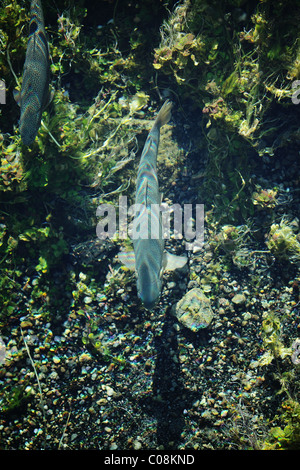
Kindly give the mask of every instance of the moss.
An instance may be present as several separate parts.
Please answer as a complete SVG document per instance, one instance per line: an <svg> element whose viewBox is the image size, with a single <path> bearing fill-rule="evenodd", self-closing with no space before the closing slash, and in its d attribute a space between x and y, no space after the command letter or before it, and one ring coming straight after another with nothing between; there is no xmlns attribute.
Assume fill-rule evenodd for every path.
<svg viewBox="0 0 300 470"><path fill-rule="evenodd" d="M263 445L263 450L299 450L300 444L300 403L294 399L290 398L283 402L280 414L276 417L282 426L273 426L269 432L269 436Z"/></svg>
<svg viewBox="0 0 300 470"><path fill-rule="evenodd" d="M0 408L4 415L9 414L19 413L24 407L29 402L31 393L25 391L26 386L14 386L9 389L8 386L1 395Z"/></svg>
<svg viewBox="0 0 300 470"><path fill-rule="evenodd" d="M277 191L278 193L277 188L264 190L264 189L258 187L256 191L252 194L252 198L253 204L257 206L262 209L272 209L275 207L277 203L276 199Z"/></svg>
<svg viewBox="0 0 300 470"><path fill-rule="evenodd" d="M259 366L266 366L270 364L274 359L278 361L278 359L283 360L291 356L293 350L289 347L286 347L282 341L282 326L279 318L273 311L267 314L262 322L261 337L262 335L264 354L252 365ZM281 375L278 363L277 361L277 365L279 371L280 377Z"/></svg>
<svg viewBox="0 0 300 470"><path fill-rule="evenodd" d="M216 234L214 238L216 245L216 250L221 250L225 252L231 254L241 247L242 240L248 232L247 228L243 227L237 227L230 225L225 225L221 227L220 231Z"/></svg>
<svg viewBox="0 0 300 470"><path fill-rule="evenodd" d="M298 28L295 19L296 12L294 2L284 2L274 5L272 1L243 3L237 8L236 2L208 2L204 0L185 0L180 3L162 25L160 46L155 49L153 65L158 75L158 82L164 83L164 76L169 84L173 78L174 87L182 101L189 103L189 119L194 120L196 114L199 123L202 114L201 132L207 140L208 162L206 169L207 178L199 195L214 207L221 208L216 214L228 212L223 194L217 201L218 188L226 185L226 194L231 193L227 201L233 200L240 189L238 172L243 176L247 190L239 194L239 202L243 215L234 210L228 214L227 222L232 223L241 222L253 214L251 206L251 197L248 191L248 175L244 173L247 167L251 173L252 157L257 151L262 156L265 145L261 145L267 135L269 142L278 138L278 126L289 126L286 109L293 106L291 99L292 93L291 82L297 75L299 48L296 40ZM282 104L275 122L270 119L273 107ZM195 141L199 152L203 153L203 148ZM236 147L235 152L230 149L231 145ZM234 175L232 167L238 170Z"/></svg>
<svg viewBox="0 0 300 470"><path fill-rule="evenodd" d="M300 244L296 235L291 227L284 220L279 224L273 224L268 235L267 245L270 250L277 259L281 261L288 261L292 263L299 264L300 260Z"/></svg>
<svg viewBox="0 0 300 470"><path fill-rule="evenodd" d="M22 145L17 128L0 136L1 156L0 190L1 194L1 241L0 252L1 290L1 326L6 327L25 312L30 313L38 312L47 318L52 315L57 316L65 308L68 298L61 298L61 291L53 280L77 239L89 237L95 228L95 208L100 199L104 201L106 192L114 193L119 188L128 186L128 174L125 165L134 157L128 158L135 146L133 138L140 123L131 128L131 119L138 115L147 102L149 95L138 90L132 81L130 89L124 91L123 72L131 66L132 58L123 58L115 43L115 38L110 29L109 39L104 33L93 38L93 47L89 49L86 44L91 44L91 38L85 35L86 40L82 42L82 26L86 13L82 3L52 19L54 24L48 25L51 12L45 9L44 14L50 38L51 69L55 92L53 101L43 114L43 123L31 149ZM21 75L27 41L28 12L16 1L4 3L1 7L1 17L8 20L0 26L3 36L3 46L7 48L9 40L14 46L9 49L10 61L17 75ZM4 55L0 56L0 68L8 86L6 110L15 110L11 122L17 123L19 110L11 98L13 88L16 84ZM64 286L67 291L72 289L73 281L66 272L64 276ZM1 117L1 130L6 129L6 125ZM14 36L17 25L18 37ZM102 52L104 44L106 52Z"/></svg>

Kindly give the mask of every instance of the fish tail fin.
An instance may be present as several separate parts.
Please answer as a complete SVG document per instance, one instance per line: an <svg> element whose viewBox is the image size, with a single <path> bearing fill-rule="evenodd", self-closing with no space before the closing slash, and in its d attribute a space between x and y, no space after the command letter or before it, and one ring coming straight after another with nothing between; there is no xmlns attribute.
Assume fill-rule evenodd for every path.
<svg viewBox="0 0 300 470"><path fill-rule="evenodd" d="M169 121L171 117L171 113L172 103L171 101L167 100L163 105L160 110L156 118L155 123L154 125L160 128L161 127Z"/></svg>

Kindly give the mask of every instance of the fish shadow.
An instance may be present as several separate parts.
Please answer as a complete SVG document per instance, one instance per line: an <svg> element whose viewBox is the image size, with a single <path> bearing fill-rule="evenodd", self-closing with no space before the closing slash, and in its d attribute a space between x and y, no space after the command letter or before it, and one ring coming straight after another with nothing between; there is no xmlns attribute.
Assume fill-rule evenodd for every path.
<svg viewBox="0 0 300 470"><path fill-rule="evenodd" d="M157 423L156 435L157 441L157 446L166 449L177 449L182 440L181 436L182 432L185 427L185 413L201 395L201 391L192 391L185 388L183 376L179 359L179 350L178 346L177 333L174 328L175 319L170 315L166 315L165 321L160 335L155 338L155 348L157 352L157 356L153 378L152 395L141 399L140 403L145 412L156 419Z"/></svg>

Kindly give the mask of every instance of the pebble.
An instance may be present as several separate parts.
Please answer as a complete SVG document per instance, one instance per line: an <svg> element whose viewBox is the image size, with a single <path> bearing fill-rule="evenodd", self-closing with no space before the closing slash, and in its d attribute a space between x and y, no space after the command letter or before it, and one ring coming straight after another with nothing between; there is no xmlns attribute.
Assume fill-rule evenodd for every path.
<svg viewBox="0 0 300 470"><path fill-rule="evenodd" d="M177 284L173 281L167 283L167 288L169 289L173 289L176 285Z"/></svg>
<svg viewBox="0 0 300 470"><path fill-rule="evenodd" d="M56 380L58 379L58 375L57 372L53 371L49 376L50 379Z"/></svg>
<svg viewBox="0 0 300 470"><path fill-rule="evenodd" d="M116 392L109 386L104 387L106 388L106 390L107 396L111 397L116 395Z"/></svg>
<svg viewBox="0 0 300 470"><path fill-rule="evenodd" d="M251 319L251 315L252 316L250 312L245 312L244 314L243 312L243 316L242 314L244 320L246 321Z"/></svg>
<svg viewBox="0 0 300 470"><path fill-rule="evenodd" d="M140 450L142 447L142 443L138 440L137 439L133 442L133 446L134 450Z"/></svg>
<svg viewBox="0 0 300 470"><path fill-rule="evenodd" d="M197 288L193 288L193 289L187 292L182 298L175 306L172 310L172 312L176 317L179 321L179 322L192 331L195 332L199 331L201 329L208 327L211 322L213 318L213 312L211 307L210 300L205 295L201 289Z"/></svg>
<svg viewBox="0 0 300 470"><path fill-rule="evenodd" d="M20 326L25 329L26 328L31 327L33 326L31 322L28 320L23 320L25 321L21 321Z"/></svg>
<svg viewBox="0 0 300 470"><path fill-rule="evenodd" d="M237 294L232 298L232 302L236 305L242 305L246 302L246 298L244 294L243 293L241 294Z"/></svg>

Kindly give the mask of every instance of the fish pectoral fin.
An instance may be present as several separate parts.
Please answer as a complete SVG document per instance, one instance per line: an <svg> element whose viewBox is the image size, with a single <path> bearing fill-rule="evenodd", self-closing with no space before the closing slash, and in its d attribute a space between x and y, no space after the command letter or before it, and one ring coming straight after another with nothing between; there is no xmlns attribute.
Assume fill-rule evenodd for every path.
<svg viewBox="0 0 300 470"><path fill-rule="evenodd" d="M122 251L118 253L118 258L121 263L129 269L131 270L135 270L135 258L134 251L127 252L123 251Z"/></svg>
<svg viewBox="0 0 300 470"><path fill-rule="evenodd" d="M176 270L174 269L179 269L183 268L186 264L188 260L189 259L185 256L180 256L172 254L168 252L165 252L164 255L164 261L163 259L164 265L164 270L171 271Z"/></svg>
<svg viewBox="0 0 300 470"><path fill-rule="evenodd" d="M19 107L20 105L21 107L21 91L16 89L14 89L13 92L13 96L15 100Z"/></svg>

